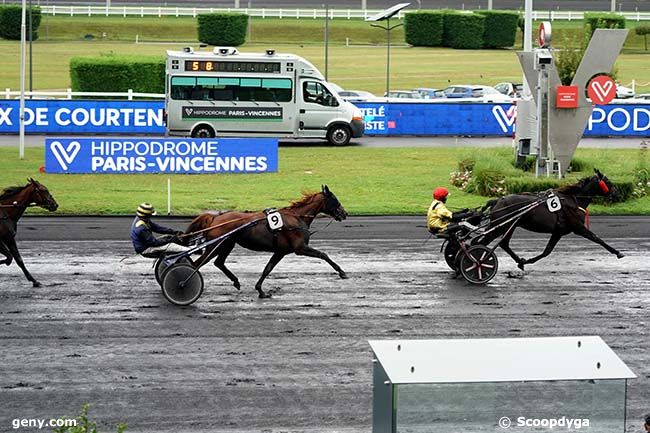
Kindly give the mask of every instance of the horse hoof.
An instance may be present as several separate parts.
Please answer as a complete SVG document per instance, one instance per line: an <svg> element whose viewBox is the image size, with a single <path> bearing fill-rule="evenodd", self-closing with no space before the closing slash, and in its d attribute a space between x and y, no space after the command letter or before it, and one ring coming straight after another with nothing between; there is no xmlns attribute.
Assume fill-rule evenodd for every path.
<svg viewBox="0 0 650 433"><path fill-rule="evenodd" d="M520 270L524 271L524 267L525 263L523 260L522 262L518 262L518 264L517 265Z"/></svg>
<svg viewBox="0 0 650 433"><path fill-rule="evenodd" d="M340 278L343 279L347 279L349 278L347 274L344 272L343 272L339 274Z"/></svg>
<svg viewBox="0 0 650 433"><path fill-rule="evenodd" d="M33 287L36 288L41 287L41 283L37 281L33 281Z"/></svg>
<svg viewBox="0 0 650 433"><path fill-rule="evenodd" d="M620 252L619 251L616 255L618 259L624 258L626 256L622 253Z"/></svg>
<svg viewBox="0 0 650 433"><path fill-rule="evenodd" d="M235 281L234 283L233 281L233 286L238 290L240 290L241 286L239 282L240 281Z"/></svg>
<svg viewBox="0 0 650 433"><path fill-rule="evenodd" d="M260 292L259 294L259 298L262 299L267 299L272 297L273 296L269 293Z"/></svg>

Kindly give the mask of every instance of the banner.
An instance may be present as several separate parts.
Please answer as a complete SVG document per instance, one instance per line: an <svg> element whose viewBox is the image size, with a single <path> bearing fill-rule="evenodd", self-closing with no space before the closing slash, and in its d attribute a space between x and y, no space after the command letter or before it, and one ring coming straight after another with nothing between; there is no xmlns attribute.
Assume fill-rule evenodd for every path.
<svg viewBox="0 0 650 433"><path fill-rule="evenodd" d="M516 106L511 104L455 103L356 103L363 113L365 120L365 135L403 135L444 136L513 136L516 117ZM617 137L646 137L650 135L650 103L648 104L612 104L595 107L584 132L584 137L610 136Z"/></svg>
<svg viewBox="0 0 650 433"><path fill-rule="evenodd" d="M366 135L479 136L512 136L516 117L516 106L508 104L457 102L390 103L369 102L355 104L361 109L365 117ZM26 100L26 133L71 135L86 134L132 134L165 135L164 101L104 101L70 100ZM644 137L650 136L650 103L596 105L583 136ZM272 121L282 119L282 108L233 107L228 109L220 107L189 107L184 107L183 116L188 119L201 118L237 121L244 121L253 117ZM0 133L17 134L19 129L19 100L0 100Z"/></svg>
<svg viewBox="0 0 650 433"><path fill-rule="evenodd" d="M276 139L259 138L255 139L228 138L218 139L173 139L125 138L46 138L45 143L45 172L50 173L61 173L78 174L83 173L106 174L153 173L195 174L276 172L278 168L278 143Z"/></svg>

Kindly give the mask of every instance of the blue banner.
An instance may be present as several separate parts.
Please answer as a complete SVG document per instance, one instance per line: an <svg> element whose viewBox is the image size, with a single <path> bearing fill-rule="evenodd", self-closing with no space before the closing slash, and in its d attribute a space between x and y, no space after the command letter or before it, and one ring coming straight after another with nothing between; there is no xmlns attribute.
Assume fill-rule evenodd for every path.
<svg viewBox="0 0 650 433"><path fill-rule="evenodd" d="M516 119L516 106L509 104L452 103L356 103L365 116L366 135L388 135L461 136L469 135L480 136L512 136ZM584 132L584 137L605 136L616 136L625 137L650 135L650 104L611 104L604 106L596 106Z"/></svg>
<svg viewBox="0 0 650 433"><path fill-rule="evenodd" d="M70 135L83 134L154 134L161 135L165 134L164 115L164 101L107 101L69 100L27 100L25 111L25 129L27 133L42 134L66 134ZM19 133L19 100L0 100L0 133Z"/></svg>
<svg viewBox="0 0 650 433"><path fill-rule="evenodd" d="M481 136L512 136L516 117L516 106L509 104L446 102L414 103L387 103L374 102L356 104L365 115L366 135ZM26 133L43 134L66 134L70 135L87 134L138 134L161 135L165 134L163 101L99 101L77 100L26 100ZM585 137L602 136L629 137L650 135L650 104L612 104L604 106L596 106L584 132ZM19 100L0 100L0 133L19 133Z"/></svg>
<svg viewBox="0 0 650 433"><path fill-rule="evenodd" d="M47 138L45 142L45 172L50 173L64 173L75 174L84 173L107 174L149 173L200 174L229 173L253 173L274 172L278 171L278 139L256 138L247 139L235 138L211 139L184 139L114 138L97 138Z"/></svg>

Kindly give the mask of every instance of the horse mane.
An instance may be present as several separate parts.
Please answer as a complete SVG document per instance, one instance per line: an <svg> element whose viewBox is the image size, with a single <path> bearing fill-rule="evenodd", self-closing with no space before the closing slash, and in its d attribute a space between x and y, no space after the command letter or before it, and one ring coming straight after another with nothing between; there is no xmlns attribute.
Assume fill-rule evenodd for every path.
<svg viewBox="0 0 650 433"><path fill-rule="evenodd" d="M569 195L575 195L580 193L586 182L587 182L592 178L587 177L580 180L574 184L570 184L559 187L556 191L562 193Z"/></svg>
<svg viewBox="0 0 650 433"><path fill-rule="evenodd" d="M14 186L4 189L0 194L0 200L7 199L14 196L22 191L25 187L26 186Z"/></svg>
<svg viewBox="0 0 650 433"><path fill-rule="evenodd" d="M312 202L317 195L321 193L317 192L309 191L304 191L301 198L295 201L291 202L291 204L286 208L294 208L302 206L311 202Z"/></svg>

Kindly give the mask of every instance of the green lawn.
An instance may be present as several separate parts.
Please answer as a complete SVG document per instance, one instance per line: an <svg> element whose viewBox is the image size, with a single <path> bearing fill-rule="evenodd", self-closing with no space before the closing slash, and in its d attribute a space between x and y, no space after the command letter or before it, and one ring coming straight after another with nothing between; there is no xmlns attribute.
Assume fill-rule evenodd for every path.
<svg viewBox="0 0 650 433"><path fill-rule="evenodd" d="M280 169L278 173L251 175L172 175L172 208L175 215L191 215L205 209L260 209L283 206L300 197L301 190L319 190L322 184L328 184L351 214L424 214L431 199L431 190L438 185L449 185L449 173L456 169L458 161L470 155L476 159L501 157L506 165L511 153L511 149L415 148L364 148L291 147L280 149ZM47 185L61 206L59 214L130 214L139 202L152 201L162 210L166 207L167 175L55 175L39 174L39 168L43 163L43 149L27 148L26 160L18 161L16 148L0 148L0 186L24 184L27 177L37 178ZM630 174L637 165L639 154L638 150L604 149L580 149L575 156L591 161L615 182L617 177L629 179ZM650 214L650 196L609 207L594 206L592 212L604 214ZM452 194L450 201L452 207L475 207L484 203L488 198L467 194L450 186ZM577 178L592 173L577 173L570 177Z"/></svg>
<svg viewBox="0 0 650 433"><path fill-rule="evenodd" d="M70 87L69 61L72 56L108 53L163 56L166 49L177 49L189 43L197 45L195 20L191 18L88 17L44 16L40 31L40 39L33 45L33 85L36 90L63 89ZM451 83L458 84L464 83L493 85L501 81L521 81L522 75L514 49L492 50L456 50L441 48L410 48L403 45L403 28L398 28L394 34L394 43L402 45L394 48L391 65L391 88L396 89L410 89L416 87L445 87ZM383 31L372 28L362 20L331 20L330 30L329 79L345 88L367 90L379 95L385 91L385 70L386 54ZM251 20L249 43L241 47L241 51L262 51L267 48L274 48L280 52L290 52L306 57L324 73L323 21L306 19L258 19ZM639 85L637 92L650 92L650 74L647 67L650 55L642 50L642 38L631 32L622 55L617 63L620 83L629 84L634 78ZM0 48L5 54L0 67L0 88L18 89L19 83L19 46L17 42L0 40ZM582 22L578 21L566 22L555 21L554 26L554 37L559 45L567 36L571 42L580 39ZM135 44L136 34L143 40L157 42ZM94 35L95 39L84 42L84 35ZM346 37L350 39L351 46L345 46ZM106 39L101 39L102 32L106 32ZM637 24L629 21L629 28ZM171 40L179 42L160 43Z"/></svg>

